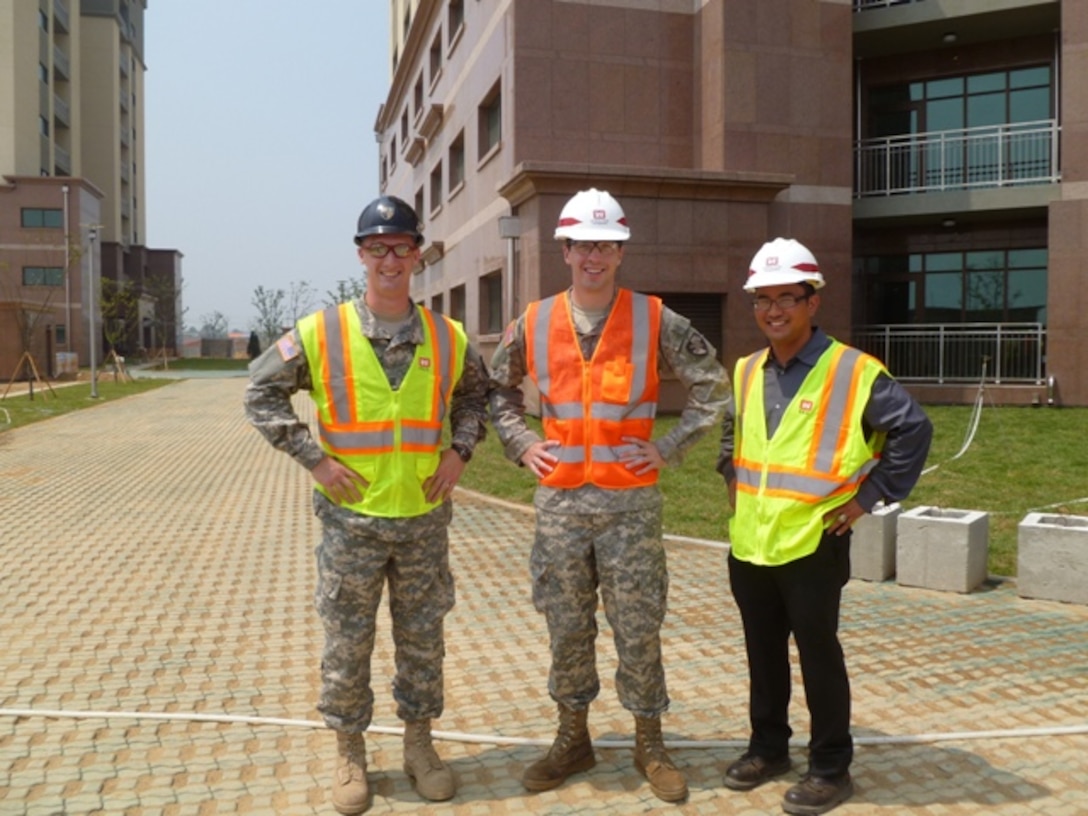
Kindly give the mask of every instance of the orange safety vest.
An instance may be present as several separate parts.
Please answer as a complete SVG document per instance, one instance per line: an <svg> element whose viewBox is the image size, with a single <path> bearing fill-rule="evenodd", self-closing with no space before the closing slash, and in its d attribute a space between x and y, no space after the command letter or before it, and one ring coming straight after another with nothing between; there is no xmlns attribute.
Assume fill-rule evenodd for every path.
<svg viewBox="0 0 1088 816"><path fill-rule="evenodd" d="M560 446L552 451L560 459L554 470L540 481L543 485L560 488L574 488L589 483L605 488L623 489L655 485L659 476L657 470L638 476L619 459L633 447L623 437L651 439L659 390L658 349L662 304L660 299L620 288L591 360L583 357L566 292L528 305L525 316L527 372L540 392L542 421L546 439L559 441Z"/></svg>

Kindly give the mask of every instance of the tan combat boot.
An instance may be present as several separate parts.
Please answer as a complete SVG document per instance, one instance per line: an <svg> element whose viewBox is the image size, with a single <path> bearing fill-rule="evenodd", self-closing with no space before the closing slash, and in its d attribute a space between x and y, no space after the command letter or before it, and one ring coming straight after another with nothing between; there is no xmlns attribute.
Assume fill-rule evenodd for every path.
<svg viewBox="0 0 1088 816"><path fill-rule="evenodd" d="M405 723L404 740L404 771L414 783L417 792L421 797L430 801L445 801L453 798L456 788L454 777L449 767L442 762L432 745L430 720L419 720Z"/></svg>
<svg viewBox="0 0 1088 816"><path fill-rule="evenodd" d="M527 790L535 792L550 790L559 786L572 774L591 769L595 764L595 758L587 726L588 709L576 711L560 704L558 708L559 720L558 733L547 755L527 768L523 775L523 784Z"/></svg>
<svg viewBox="0 0 1088 816"><path fill-rule="evenodd" d="M366 755L364 733L346 733L337 731L338 758L333 777L332 794L332 805L338 813L350 816L363 813L369 806L369 791L366 776Z"/></svg>
<svg viewBox="0 0 1088 816"><path fill-rule="evenodd" d="M680 802L688 796L688 789L683 775L677 768L668 755L663 742L659 717L645 718L636 716L636 744L634 758L635 767L649 782L652 792L660 799L667 802Z"/></svg>

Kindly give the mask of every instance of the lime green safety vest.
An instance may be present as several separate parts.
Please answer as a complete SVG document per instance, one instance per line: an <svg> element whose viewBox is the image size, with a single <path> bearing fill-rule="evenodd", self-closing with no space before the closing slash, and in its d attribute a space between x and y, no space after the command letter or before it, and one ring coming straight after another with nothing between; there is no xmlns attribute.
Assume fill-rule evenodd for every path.
<svg viewBox="0 0 1088 816"><path fill-rule="evenodd" d="M427 502L422 483L437 470L443 423L455 385L461 377L467 339L461 324L417 305L424 332L424 343L416 348L413 361L399 388L394 391L368 338L364 335L355 303L344 303L301 319L296 330L305 349L313 386L311 394L317 409L321 445L327 453L361 475L369 483L360 502L343 505L360 514L398 518L423 515L442 502ZM316 489L328 496L319 484Z"/></svg>
<svg viewBox="0 0 1088 816"><path fill-rule="evenodd" d="M737 559L760 565L778 565L791 562L815 552L822 536L824 514L852 499L865 476L876 465L885 436L876 433L867 441L862 426L863 413L877 376L886 370L875 358L833 340L789 403L772 438L768 440L764 398L764 366L769 349L742 359L735 365L736 445L733 453L737 479L735 514L730 522L731 552Z"/></svg>

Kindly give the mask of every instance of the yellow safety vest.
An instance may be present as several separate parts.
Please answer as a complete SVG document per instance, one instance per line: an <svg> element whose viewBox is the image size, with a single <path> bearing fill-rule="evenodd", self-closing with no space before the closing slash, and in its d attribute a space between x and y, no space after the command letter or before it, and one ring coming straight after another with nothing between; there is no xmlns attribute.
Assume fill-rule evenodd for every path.
<svg viewBox="0 0 1088 816"><path fill-rule="evenodd" d="M350 301L300 319L297 330L309 363L321 445L327 453L361 475L369 483L360 502L343 505L360 514L397 518L422 515L441 504L427 501L422 483L437 470L443 423L455 384L461 378L467 339L461 324L417 305L424 332L424 343L416 348L413 361L399 388L394 391L369 340L363 333L357 309ZM319 484L316 489L328 495Z"/></svg>
<svg viewBox="0 0 1088 816"><path fill-rule="evenodd" d="M825 513L849 501L878 460L885 436L877 433L867 440L862 427L863 414L876 377L887 370L878 360L838 341L831 342L790 402L772 438L768 440L764 398L764 366L768 349L737 361L734 377L736 445L733 458L737 477L736 510L730 522L731 553L738 559L760 565L777 565L792 562L817 550L821 538Z"/></svg>

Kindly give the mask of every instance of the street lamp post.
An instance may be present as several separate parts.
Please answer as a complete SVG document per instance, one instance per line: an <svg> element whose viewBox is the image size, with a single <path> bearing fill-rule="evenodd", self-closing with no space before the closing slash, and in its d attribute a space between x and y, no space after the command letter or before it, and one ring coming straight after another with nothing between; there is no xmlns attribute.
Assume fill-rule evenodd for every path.
<svg viewBox="0 0 1088 816"><path fill-rule="evenodd" d="M95 247L98 235L98 226L90 226L89 234L90 248L89 271L89 323L91 394L91 398L98 399L96 360L96 310L97 302L95 284Z"/></svg>

